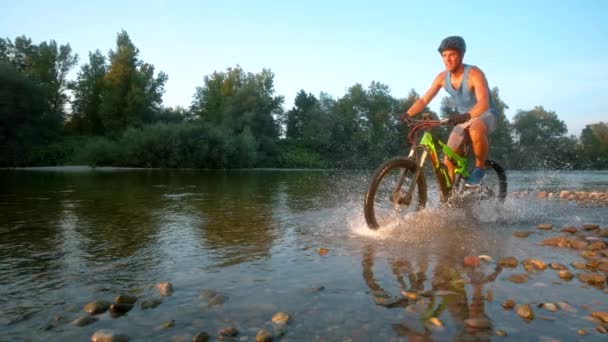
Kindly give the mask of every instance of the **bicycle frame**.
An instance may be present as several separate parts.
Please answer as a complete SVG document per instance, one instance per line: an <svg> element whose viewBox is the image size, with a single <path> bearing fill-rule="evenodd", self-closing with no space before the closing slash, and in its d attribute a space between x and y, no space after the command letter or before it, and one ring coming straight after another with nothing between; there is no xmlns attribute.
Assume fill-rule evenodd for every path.
<svg viewBox="0 0 608 342"><path fill-rule="evenodd" d="M466 156L462 156L457 153L440 140L433 136L428 130L429 126L423 133L419 143L412 145L408 158L416 160L418 167L414 179L418 178L419 174L422 170L428 156L430 157L432 166L442 194L442 199L447 199L455 184L458 184L460 179L469 177L468 164L468 160ZM454 170L455 178L453 183L443 162L439 158L438 152L439 148L447 158L454 166ZM415 181L410 185L409 194L413 192L416 183ZM465 142L465 152L467 149ZM418 153L419 149L422 152Z"/></svg>

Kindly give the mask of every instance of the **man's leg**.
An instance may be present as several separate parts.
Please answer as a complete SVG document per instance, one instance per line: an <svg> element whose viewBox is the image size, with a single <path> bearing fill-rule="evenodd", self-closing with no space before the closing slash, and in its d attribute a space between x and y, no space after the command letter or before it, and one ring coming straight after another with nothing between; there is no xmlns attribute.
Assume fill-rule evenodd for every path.
<svg viewBox="0 0 608 342"><path fill-rule="evenodd" d="M462 146L464 139L465 134L464 127L465 125L461 124L454 127L449 137L447 142L447 146L457 153L462 155ZM454 181L454 171L455 167L446 156L444 159L444 164L446 165L449 176L452 182Z"/></svg>
<svg viewBox="0 0 608 342"><path fill-rule="evenodd" d="M469 128L469 132L472 146L475 157L475 161L476 167L481 169L485 169L485 161L487 157L489 147L488 140L488 132L487 127L483 120L473 120Z"/></svg>

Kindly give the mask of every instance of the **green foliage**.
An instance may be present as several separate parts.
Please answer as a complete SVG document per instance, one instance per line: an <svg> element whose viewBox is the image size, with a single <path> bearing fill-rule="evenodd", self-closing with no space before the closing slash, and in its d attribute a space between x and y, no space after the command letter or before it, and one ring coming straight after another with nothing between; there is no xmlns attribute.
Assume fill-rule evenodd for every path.
<svg viewBox="0 0 608 342"><path fill-rule="evenodd" d="M328 164L321 160L321 156L312 150L297 143L293 142L292 143L284 142L280 147L281 152L277 162L277 166L283 168L326 168Z"/></svg>
<svg viewBox="0 0 608 342"><path fill-rule="evenodd" d="M127 33L123 30L117 37L116 50L109 53L109 66L105 74L101 94L101 102L99 108L99 113L105 134L116 136L129 127L139 127L146 123L151 123L155 113L159 111L162 104L162 95L164 91L164 85L169 78L165 73L161 72L154 78L154 66L138 59L139 51L131 41Z"/></svg>
<svg viewBox="0 0 608 342"><path fill-rule="evenodd" d="M579 162L579 166L584 168L603 169L608 169L608 123L600 122L588 125L581 131L581 144L580 148L583 162Z"/></svg>
<svg viewBox="0 0 608 342"><path fill-rule="evenodd" d="M69 129L72 133L81 134L100 135L104 133L104 127L101 119L100 108L102 100L102 94L104 83L104 79L107 69L105 58L98 49L93 53L89 53L89 63L82 66L76 81L70 83L69 88L73 91L72 114L69 125Z"/></svg>

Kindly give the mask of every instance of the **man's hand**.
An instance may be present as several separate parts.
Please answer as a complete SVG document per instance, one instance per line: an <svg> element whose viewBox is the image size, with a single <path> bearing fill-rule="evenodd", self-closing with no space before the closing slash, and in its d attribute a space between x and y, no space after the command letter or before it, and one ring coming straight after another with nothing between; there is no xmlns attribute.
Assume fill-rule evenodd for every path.
<svg viewBox="0 0 608 342"><path fill-rule="evenodd" d="M403 113L400 117L401 121L406 122L404 123L409 123L411 120L411 118L407 112Z"/></svg>
<svg viewBox="0 0 608 342"><path fill-rule="evenodd" d="M469 113L466 113L462 114L455 114L449 117L449 124L453 125L457 125L468 121L471 117Z"/></svg>

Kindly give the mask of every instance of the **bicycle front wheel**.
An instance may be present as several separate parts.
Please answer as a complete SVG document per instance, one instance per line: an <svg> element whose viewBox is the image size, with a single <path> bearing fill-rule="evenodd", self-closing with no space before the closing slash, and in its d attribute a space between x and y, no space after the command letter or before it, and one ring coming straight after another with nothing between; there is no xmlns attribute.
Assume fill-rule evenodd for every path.
<svg viewBox="0 0 608 342"><path fill-rule="evenodd" d="M370 185L365 197L364 208L365 217L368 227L375 230L386 224L402 217L407 213L421 209L425 206L427 193L426 181L423 172L420 173L413 187L411 186L414 181L417 168L416 163L410 159L402 157L397 157L386 162L377 169L373 177Z"/></svg>

